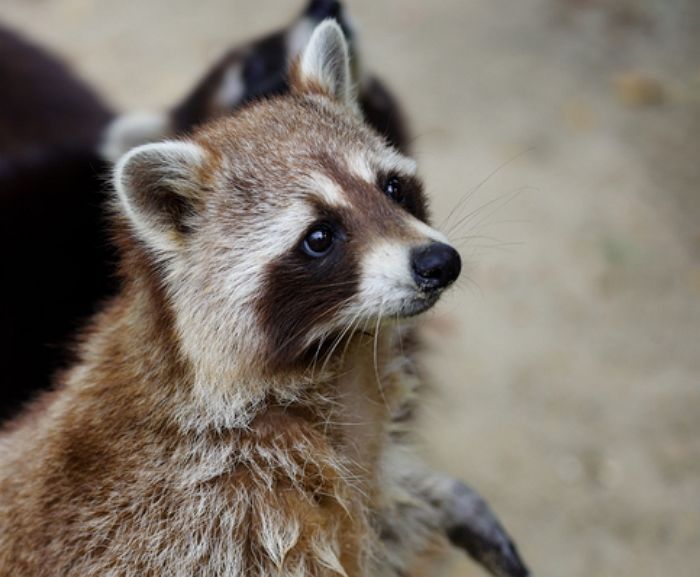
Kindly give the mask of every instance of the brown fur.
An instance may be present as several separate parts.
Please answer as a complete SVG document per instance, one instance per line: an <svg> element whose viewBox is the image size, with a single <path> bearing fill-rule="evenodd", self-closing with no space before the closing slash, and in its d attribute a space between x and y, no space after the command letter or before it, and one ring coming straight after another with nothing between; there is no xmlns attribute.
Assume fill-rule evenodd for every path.
<svg viewBox="0 0 700 577"><path fill-rule="evenodd" d="M260 227L299 197L298 184L312 172L334 161L338 172L350 146L384 155L385 143L331 97L309 92L261 103L198 133L193 139L207 159L189 172L167 170L168 162L185 162L166 155L157 166L146 156L135 156L123 178L130 198L115 217L116 241L122 255L123 290L96 318L84 336L79 363L66 374L61 389L23 423L0 437L0 570L17 577L116 575L122 576L189 575L375 575L387 562L379 540L377 516L388 498L382 465L388 441L391 410L378 380L395 353L392 330L351 332L343 347L329 351L330 364L319 369L294 363L270 365L265 332L232 343L235 362L226 363L227 349L208 351L210 334L214 316L223 286L221 267L242 248L220 243ZM403 210L359 181L347 194L373 206L358 221L344 214L349 234L408 242L420 236L397 215ZM253 328L269 300L274 274L265 283L250 311L240 304L236 320ZM238 426L226 425L228 406L221 401L232 390L244 398ZM183 325L193 307L203 317ZM348 249L361 254L364 246L360 240ZM208 368L202 381L201 362Z"/></svg>
<svg viewBox="0 0 700 577"><path fill-rule="evenodd" d="M267 510L279 514L276 524L299 523L303 529L294 548L286 553L284 562L291 566L311 548L316 535L333 532L343 536L343 549L337 552L339 561L349 575L357 574L362 563L360 552L370 529L357 500L366 506L374 487L363 476L377 458L377 447L362 445L366 454L360 455L342 427L332 426L332 403L308 402L289 407L275 406L273 398L247 429L221 432L207 431L197 438L185 437L170 418L179 403L187 402L189 370L173 347L167 308L163 306L158 285L144 278L134 284L99 317L84 349L84 362L69 375L63 392L43 409L38 430L20 428L5 435L2 448L3 471L14 471L0 480L2 535L0 539L0 566L18 576L105 574L122 560L118 575L161 575L159 567L149 567L147 559L159 559L166 554L186 564L193 554L181 541L182 535L201 534L203 550L187 569L192 575L202 570L221 542L243 541L246 558L240 562L251 570L259 565L261 575L274 574L267 552L256 539ZM206 507L201 516L187 517L179 511L185 501L199 498L189 493L196 487L215 496L221 507ZM187 487L178 474L202 466L210 453L225 453L217 467ZM236 527L224 529L222 516L232 512L224 503L244 499L247 504ZM356 454L347 460L355 465L345 470L339 467L337 453L344 448ZM323 575L329 571L320 563L304 566L309 575ZM339 395L319 390L319 397ZM365 419L367 410L357 409Z"/></svg>

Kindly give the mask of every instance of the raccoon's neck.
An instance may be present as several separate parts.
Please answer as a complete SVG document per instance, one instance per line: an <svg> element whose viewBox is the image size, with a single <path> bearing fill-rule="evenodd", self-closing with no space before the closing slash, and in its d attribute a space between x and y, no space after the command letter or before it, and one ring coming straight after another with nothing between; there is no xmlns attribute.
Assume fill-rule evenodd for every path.
<svg viewBox="0 0 700 577"><path fill-rule="evenodd" d="M373 427L362 427L369 422L378 423L386 419L386 399L382 390L386 364L391 360L391 327L384 327L377 336L355 335L351 341L338 346L335 357L305 371L255 379L248 376L240 382L234 379L223 383L202 383L197 381L194 369L181 352L172 312L164 294L145 283L132 283L97 319L83 352L83 362L73 374L88 382L87 388L100 388L100 397L113 393L123 399L128 398L138 399L139 405L157 407L164 418L167 412L184 429L197 431L233 429L248 426L252 420L270 407L296 407L304 410L312 419L328 423L343 422L347 427L365 431L369 436Z"/></svg>
<svg viewBox="0 0 700 577"><path fill-rule="evenodd" d="M231 379L223 383L203 383L198 379L188 384L189 400L180 407L179 417L183 428L198 430L213 428L219 430L246 427L258 416L268 410L283 407L290 412L297 411L308 416L309 421L323 424L328 431L333 423L343 423L345 427L369 433L372 428L364 425L386 421L389 410L382 388L385 369L391 358L390 341L391 327L377 337L357 334L339 353L324 366L310 367L303 371L295 370L257 377L249 375Z"/></svg>
<svg viewBox="0 0 700 577"><path fill-rule="evenodd" d="M390 327L376 337L358 335L345 347L343 353L313 379L291 375L287 383L282 377L260 397L249 397L249 384L231 383L228 389L198 390L193 384L193 371L183 359L166 313L153 295L134 293L119 298L101 316L86 348L85 361L73 374L85 383L79 388L84 399L78 403L86 418L114 419L114 429L137 422L154 432L180 430L185 438L193 434L199 438L211 432L221 435L227 431L255 435L258 424L272 420L281 424L277 434L285 435L281 423L292 420L297 430L316 438L326 438L325 443L348 467L353 477L363 479L369 492L375 481L373 477L385 438L389 409L382 388L386 365L390 356Z"/></svg>
<svg viewBox="0 0 700 577"><path fill-rule="evenodd" d="M376 466L384 441L390 415L390 408L384 390L385 385L386 367L391 357L391 327L387 327L374 337L362 335L358 337L357 342L351 343L347 354L340 365L342 369L327 383L319 383L318 390L335 401L327 418L339 440L340 449L349 460L360 467L362 476L376 470Z"/></svg>

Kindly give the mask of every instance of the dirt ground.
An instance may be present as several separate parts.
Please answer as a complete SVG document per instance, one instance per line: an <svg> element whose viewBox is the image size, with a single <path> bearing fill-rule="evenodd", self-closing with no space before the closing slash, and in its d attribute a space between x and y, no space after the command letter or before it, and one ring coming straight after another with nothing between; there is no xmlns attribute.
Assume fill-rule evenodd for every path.
<svg viewBox="0 0 700 577"><path fill-rule="evenodd" d="M700 576L700 3L695 0L384 0L347 0L360 29L365 61L395 89L413 121L415 151L434 201L435 216L461 248L467 269L461 284L430 317L426 330L431 350L426 360L437 383L422 426L429 461L467 480L486 495L512 531L535 573L541 577ZM0 17L64 56L116 106L122 109L160 108L176 101L214 58L233 43L285 23L303 3L266 0L150 1L2 0ZM456 555L447 568L448 575L483 575L470 563Z"/></svg>

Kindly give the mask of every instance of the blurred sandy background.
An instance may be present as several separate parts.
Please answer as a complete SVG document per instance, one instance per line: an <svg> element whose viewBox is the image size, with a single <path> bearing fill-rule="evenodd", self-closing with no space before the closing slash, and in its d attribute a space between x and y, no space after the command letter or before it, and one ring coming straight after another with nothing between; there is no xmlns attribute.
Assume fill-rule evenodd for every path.
<svg viewBox="0 0 700 577"><path fill-rule="evenodd" d="M437 223L458 207L444 227L461 247L468 276L431 318L428 332L432 350L427 360L438 386L426 409L425 448L431 462L467 480L488 497L515 536L523 553L539 577L654 576L695 577L700 574L700 3L695 0L386 0L347 0L361 31L361 44L367 63L395 89L413 122L416 154L433 198ZM226 47L286 23L305 2L264 0L150 1L1 0L0 18L61 54L114 105L121 109L159 108L174 103ZM483 575L457 555L448 568L450 575Z"/></svg>

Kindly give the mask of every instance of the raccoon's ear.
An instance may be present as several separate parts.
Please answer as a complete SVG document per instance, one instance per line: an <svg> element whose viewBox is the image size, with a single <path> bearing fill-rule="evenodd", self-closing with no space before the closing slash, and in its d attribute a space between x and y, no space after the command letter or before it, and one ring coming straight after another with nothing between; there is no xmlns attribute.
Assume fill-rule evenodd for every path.
<svg viewBox="0 0 700 577"><path fill-rule="evenodd" d="M350 61L348 45L342 30L335 20L327 19L315 28L307 45L296 64L291 68L290 77L292 89L301 92L318 92L329 95L354 109L357 108L350 69Z"/></svg>
<svg viewBox="0 0 700 577"><path fill-rule="evenodd" d="M201 201L199 175L206 156L202 148L192 142L166 141L138 146L121 158L114 170L115 189L122 209L131 222L139 236L153 248L163 252L172 252L180 246L188 231L192 216L197 213Z"/></svg>

